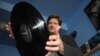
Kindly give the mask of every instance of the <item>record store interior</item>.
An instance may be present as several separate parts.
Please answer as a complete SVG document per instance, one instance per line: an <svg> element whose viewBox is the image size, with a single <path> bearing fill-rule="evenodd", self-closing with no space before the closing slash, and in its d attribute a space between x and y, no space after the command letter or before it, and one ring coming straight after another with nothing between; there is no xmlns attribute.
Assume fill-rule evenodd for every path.
<svg viewBox="0 0 100 56"><path fill-rule="evenodd" d="M100 0L0 0L0 56L20 56L20 55L17 48L16 47L16 42L14 38L13 37L9 37L9 33L6 30L6 29L5 25L9 22L11 18L11 14L12 10L14 7L16 3L22 2L26 2L30 4L36 8L39 12L43 18L46 23L46 21L49 15L54 14L60 15L60 16L62 20L62 26L60 34L63 35L69 35L73 36L74 39L80 49L83 54L83 56L100 56ZM16 19L15 20L16 22Z"/></svg>

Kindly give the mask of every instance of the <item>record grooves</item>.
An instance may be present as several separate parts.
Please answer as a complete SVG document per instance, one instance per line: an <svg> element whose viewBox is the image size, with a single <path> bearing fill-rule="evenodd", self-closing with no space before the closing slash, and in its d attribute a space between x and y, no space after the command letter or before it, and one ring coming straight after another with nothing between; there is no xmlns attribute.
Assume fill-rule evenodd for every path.
<svg viewBox="0 0 100 56"><path fill-rule="evenodd" d="M45 55L47 51L45 49L45 44L48 39L48 35L49 35L48 33L46 24L43 18L37 9L32 5L28 3L24 2L20 2L16 4L15 4L14 8L12 10L11 14L11 18L10 22L11 20L11 25L12 31L14 35L16 43L16 46L21 56L43 56Z"/></svg>

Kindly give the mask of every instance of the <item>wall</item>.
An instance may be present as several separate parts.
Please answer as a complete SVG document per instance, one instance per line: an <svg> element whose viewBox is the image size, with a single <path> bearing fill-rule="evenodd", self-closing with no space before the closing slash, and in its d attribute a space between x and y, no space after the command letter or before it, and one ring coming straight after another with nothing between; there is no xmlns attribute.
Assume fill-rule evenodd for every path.
<svg viewBox="0 0 100 56"><path fill-rule="evenodd" d="M79 7L75 13L73 13L73 14L69 21L67 21L67 23L69 31L71 31L76 30L77 32L77 34L76 39L75 39L79 46L80 46L93 36L96 34L96 31L94 27L90 21L87 15L85 14L84 9L86 6L90 1L91 0L84 0L84 1L80 7Z"/></svg>

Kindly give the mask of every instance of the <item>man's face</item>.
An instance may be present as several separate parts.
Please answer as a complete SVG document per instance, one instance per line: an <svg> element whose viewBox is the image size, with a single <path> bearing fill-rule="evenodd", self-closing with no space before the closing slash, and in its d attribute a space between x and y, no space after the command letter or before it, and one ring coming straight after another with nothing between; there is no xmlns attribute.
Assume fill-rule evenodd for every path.
<svg viewBox="0 0 100 56"><path fill-rule="evenodd" d="M58 20L55 18L53 18L49 20L48 23L48 31L51 33L55 33L53 34L58 33L59 33L59 31L61 27L59 24Z"/></svg>

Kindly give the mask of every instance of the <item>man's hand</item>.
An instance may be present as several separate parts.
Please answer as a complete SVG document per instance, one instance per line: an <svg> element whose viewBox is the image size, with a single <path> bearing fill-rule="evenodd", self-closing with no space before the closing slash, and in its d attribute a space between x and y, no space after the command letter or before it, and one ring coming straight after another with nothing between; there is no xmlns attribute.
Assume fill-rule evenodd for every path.
<svg viewBox="0 0 100 56"><path fill-rule="evenodd" d="M49 51L48 52L45 56L50 56L52 52L58 52L62 54L65 54L63 53L64 49L63 43L59 35L50 35L49 37L49 41L46 42L47 47L46 45L45 48L45 49Z"/></svg>
<svg viewBox="0 0 100 56"><path fill-rule="evenodd" d="M14 40L14 38L11 27L11 23L9 22L10 23L6 24L6 30L8 31L9 35L9 37L13 38Z"/></svg>

